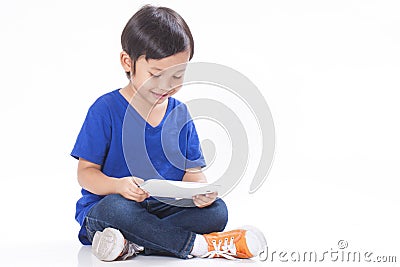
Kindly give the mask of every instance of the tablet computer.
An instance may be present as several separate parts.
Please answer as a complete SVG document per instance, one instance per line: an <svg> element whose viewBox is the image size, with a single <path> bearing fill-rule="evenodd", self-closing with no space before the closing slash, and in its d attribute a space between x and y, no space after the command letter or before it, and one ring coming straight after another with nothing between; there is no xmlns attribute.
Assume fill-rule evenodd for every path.
<svg viewBox="0 0 400 267"><path fill-rule="evenodd" d="M222 185L205 183L193 182L175 181L159 179L150 179L141 184L140 183L140 187L146 191L152 196L158 197L177 198L192 199L193 196L199 194L205 194L219 191Z"/></svg>

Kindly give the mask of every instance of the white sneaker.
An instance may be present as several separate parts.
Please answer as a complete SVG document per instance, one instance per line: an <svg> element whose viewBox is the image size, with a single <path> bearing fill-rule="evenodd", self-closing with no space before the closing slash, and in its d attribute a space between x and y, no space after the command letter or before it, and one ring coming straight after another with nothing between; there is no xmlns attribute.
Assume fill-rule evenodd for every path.
<svg viewBox="0 0 400 267"><path fill-rule="evenodd" d="M130 257L135 255L144 250L144 248L133 243L125 239L120 231L116 229L112 228L105 228L102 232L98 231L95 233L92 244L92 252L99 260L106 261L113 261L117 259L125 260Z"/></svg>

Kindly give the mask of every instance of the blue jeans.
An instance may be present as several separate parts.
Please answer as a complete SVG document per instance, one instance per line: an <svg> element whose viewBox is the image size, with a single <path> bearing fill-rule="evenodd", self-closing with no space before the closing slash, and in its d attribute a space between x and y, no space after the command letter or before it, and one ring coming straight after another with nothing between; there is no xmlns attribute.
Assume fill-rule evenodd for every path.
<svg viewBox="0 0 400 267"><path fill-rule="evenodd" d="M144 255L161 255L178 257L185 259L191 252L196 234L202 234L223 231L227 223L228 217L228 213L227 208L223 200L218 198L213 204L205 208L189 207L180 207L166 204L155 199L151 198L139 203L131 200L126 199L120 195L115 194L106 196L101 200L90 210L85 219L88 237L91 242L96 231L101 231L108 227L119 229L126 239L139 245L145 248Z"/></svg>

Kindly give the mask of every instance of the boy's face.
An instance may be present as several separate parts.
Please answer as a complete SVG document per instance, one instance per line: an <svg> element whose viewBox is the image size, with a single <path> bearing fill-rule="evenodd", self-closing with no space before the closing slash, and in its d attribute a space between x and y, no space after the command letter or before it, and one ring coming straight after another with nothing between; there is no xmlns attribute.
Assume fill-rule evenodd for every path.
<svg viewBox="0 0 400 267"><path fill-rule="evenodd" d="M131 78L130 84L132 85L134 91L137 92L140 98L152 105L163 103L170 96L176 93L181 88L187 63L190 55L189 51L184 51L162 59L157 60L153 59L146 60L144 55L140 56L136 62L136 72ZM121 52L121 62L125 70L133 73L133 63L125 52ZM127 55L129 59L126 58Z"/></svg>

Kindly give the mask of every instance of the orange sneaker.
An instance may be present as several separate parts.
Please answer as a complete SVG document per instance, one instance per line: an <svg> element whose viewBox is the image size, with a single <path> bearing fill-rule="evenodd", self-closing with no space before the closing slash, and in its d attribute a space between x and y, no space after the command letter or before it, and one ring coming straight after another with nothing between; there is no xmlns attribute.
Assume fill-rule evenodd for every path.
<svg viewBox="0 0 400 267"><path fill-rule="evenodd" d="M225 232L216 232L208 234L204 234L203 236L206 240L208 244L208 252L201 257L216 258L223 257L227 259L233 259L240 258L245 259L254 257L258 255L265 250L267 244L265 237L261 231L256 228L252 226L245 226L238 229Z"/></svg>

